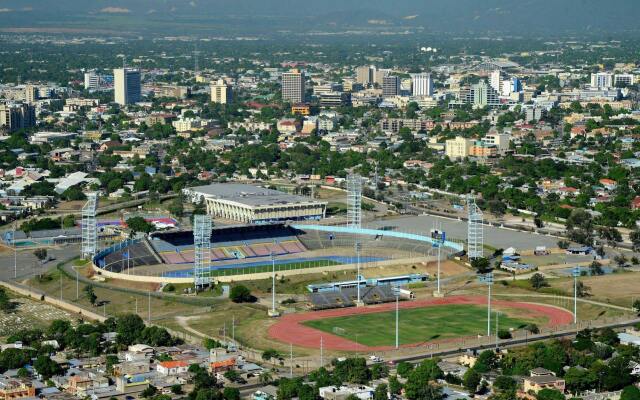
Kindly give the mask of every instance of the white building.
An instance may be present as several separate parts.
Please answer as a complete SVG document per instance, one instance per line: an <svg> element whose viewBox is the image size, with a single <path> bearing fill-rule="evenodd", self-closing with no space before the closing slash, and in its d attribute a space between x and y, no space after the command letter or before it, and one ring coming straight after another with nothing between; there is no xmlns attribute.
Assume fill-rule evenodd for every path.
<svg viewBox="0 0 640 400"><path fill-rule="evenodd" d="M486 135L483 141L490 145L495 145L500 155L504 155L508 151L510 146L511 136L510 134L505 134L495 133Z"/></svg>
<svg viewBox="0 0 640 400"><path fill-rule="evenodd" d="M618 87L625 86L631 86L635 84L635 76L632 74L616 74L614 78L614 85Z"/></svg>
<svg viewBox="0 0 640 400"><path fill-rule="evenodd" d="M211 83L210 87L211 93L211 102L215 103L224 104L230 103L232 100L232 90L231 86L226 84L224 80L221 79Z"/></svg>
<svg viewBox="0 0 640 400"><path fill-rule="evenodd" d="M100 88L101 78L95 71L88 71L90 72L85 72L84 77L84 88L87 90L97 90Z"/></svg>
<svg viewBox="0 0 640 400"><path fill-rule="evenodd" d="M305 78L303 73L296 69L290 71L282 74L282 98L284 101L288 101L292 103L300 103L304 101L305 97Z"/></svg>
<svg viewBox="0 0 640 400"><path fill-rule="evenodd" d="M430 73L422 73L418 74L411 74L412 84L412 96L432 96L434 93L434 86L432 77Z"/></svg>
<svg viewBox="0 0 640 400"><path fill-rule="evenodd" d="M501 87L503 79L503 75L501 70L496 70L491 73L489 80L489 84L495 91L500 92L502 91L502 87Z"/></svg>
<svg viewBox="0 0 640 400"><path fill-rule="evenodd" d="M114 82L115 102L121 105L125 105L137 103L141 100L141 75L140 70L127 68L114 69Z"/></svg>
<svg viewBox="0 0 640 400"><path fill-rule="evenodd" d="M447 140L445 143L445 154L451 159L459 159L464 158L469 156L472 147L474 143L474 140L459 136L455 138Z"/></svg>
<svg viewBox="0 0 640 400"><path fill-rule="evenodd" d="M604 89L613 87L613 74L609 72L601 72L597 73L592 73L591 76L591 85L590 83L591 88Z"/></svg>

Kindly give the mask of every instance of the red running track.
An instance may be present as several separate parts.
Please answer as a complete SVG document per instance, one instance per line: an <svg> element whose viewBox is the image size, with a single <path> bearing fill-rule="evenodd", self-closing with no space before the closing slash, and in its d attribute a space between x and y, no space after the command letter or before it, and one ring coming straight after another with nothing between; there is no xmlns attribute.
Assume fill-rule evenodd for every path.
<svg viewBox="0 0 640 400"><path fill-rule="evenodd" d="M325 332L303 325L305 321L338 317L360 314L376 313L395 310L395 303L388 303L380 305L371 306L360 308L354 307L284 315L268 329L268 333L271 338L287 344L292 344L300 347L319 348L321 338L325 349L344 351L356 351L361 350L377 351L392 350L394 346L365 346L336 335ZM523 302L515 302L500 300L492 300L492 305L526 310L528 314L547 317L548 321L547 326L555 326L571 324L573 320L573 313L555 306ZM487 305L486 296L454 296L452 297L427 299L400 303L400 307L404 309L454 304ZM402 347L412 347L420 344L409 344ZM448 339L433 342L442 342Z"/></svg>

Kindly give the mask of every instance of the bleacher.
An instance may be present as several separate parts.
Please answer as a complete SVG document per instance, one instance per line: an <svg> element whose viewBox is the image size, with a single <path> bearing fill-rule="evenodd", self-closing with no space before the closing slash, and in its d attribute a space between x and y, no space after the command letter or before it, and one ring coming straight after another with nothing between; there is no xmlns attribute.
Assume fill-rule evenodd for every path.
<svg viewBox="0 0 640 400"><path fill-rule="evenodd" d="M317 310L337 308L351 307L356 305L357 297L357 288L354 287L330 292L321 292L311 293L308 295L312 310ZM384 286L368 286L360 288L360 295L363 302L368 305L392 302L396 299L392 286L386 285Z"/></svg>
<svg viewBox="0 0 640 400"><path fill-rule="evenodd" d="M104 265L100 266L112 272L120 272L124 270L128 267L134 268L133 267L145 265L155 265L159 263L157 257L149 245L145 240L129 245L118 251L109 254L104 257Z"/></svg>
<svg viewBox="0 0 640 400"><path fill-rule="evenodd" d="M298 231L282 224L272 225L217 227L213 229L211 241L211 261L219 261L263 257L273 254L279 256L289 254L295 254L307 251L306 247L297 238ZM151 245L160 256L164 263L171 264L193 263L194 257L193 236L192 232L181 231L179 232L159 232L151 235Z"/></svg>

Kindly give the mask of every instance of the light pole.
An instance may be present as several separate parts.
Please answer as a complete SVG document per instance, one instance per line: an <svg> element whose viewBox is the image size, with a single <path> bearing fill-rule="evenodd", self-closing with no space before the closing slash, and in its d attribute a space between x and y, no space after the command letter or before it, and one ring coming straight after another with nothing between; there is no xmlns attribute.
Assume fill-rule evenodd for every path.
<svg viewBox="0 0 640 400"><path fill-rule="evenodd" d="M399 297L400 291L398 287L394 287L394 294L396 298L396 305L395 326L395 348L398 349L399 347Z"/></svg>
<svg viewBox="0 0 640 400"><path fill-rule="evenodd" d="M360 264L360 243L356 241L355 246L356 253L357 269L356 283L357 287L357 303L356 301L357 306L361 306L362 304L361 300L360 279L360 273L361 275L360 269L361 265Z"/></svg>
<svg viewBox="0 0 640 400"><path fill-rule="evenodd" d="M495 346L496 350L498 347L498 343L499 335L498 336L499 328L499 315L500 315L498 311L496 311L496 329L495 342Z"/></svg>
<svg viewBox="0 0 640 400"><path fill-rule="evenodd" d="M488 291L487 314L487 336L490 336L491 332L491 323L490 319L491 313L491 287L493 284L493 272L490 272L479 276L480 282L487 284Z"/></svg>
<svg viewBox="0 0 640 400"><path fill-rule="evenodd" d="M573 269L572 274L574 278L574 324L577 324L577 280L578 276L580 276L581 271L579 266L577 266Z"/></svg>
<svg viewBox="0 0 640 400"><path fill-rule="evenodd" d="M269 312L269 316L274 317L278 316L278 313L276 309L276 284L275 261L275 255L273 249L271 251L272 273L272 307L270 311Z"/></svg>

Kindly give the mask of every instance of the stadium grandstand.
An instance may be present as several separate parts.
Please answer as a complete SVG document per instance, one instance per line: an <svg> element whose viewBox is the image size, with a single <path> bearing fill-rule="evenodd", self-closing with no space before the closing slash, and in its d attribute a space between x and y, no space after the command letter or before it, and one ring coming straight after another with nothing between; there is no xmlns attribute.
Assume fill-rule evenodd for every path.
<svg viewBox="0 0 640 400"><path fill-rule="evenodd" d="M208 214L218 218L223 218L249 224L265 224L288 221L320 220L325 217L327 203L254 185L233 183L215 183L209 185L182 189L183 193L191 202L196 203L204 202Z"/></svg>
<svg viewBox="0 0 640 400"><path fill-rule="evenodd" d="M310 306L313 310L317 310L337 308L352 307L356 305L357 297L357 287L351 287L329 292L320 292L310 293L308 296L310 302ZM385 303L395 301L396 299L393 286L388 285L384 286L367 286L361 289L360 293L363 303L367 305Z"/></svg>

